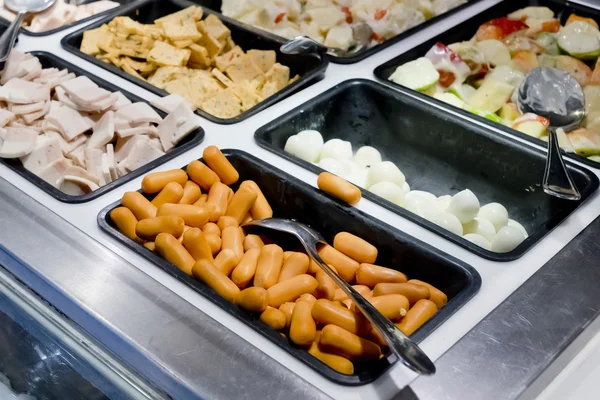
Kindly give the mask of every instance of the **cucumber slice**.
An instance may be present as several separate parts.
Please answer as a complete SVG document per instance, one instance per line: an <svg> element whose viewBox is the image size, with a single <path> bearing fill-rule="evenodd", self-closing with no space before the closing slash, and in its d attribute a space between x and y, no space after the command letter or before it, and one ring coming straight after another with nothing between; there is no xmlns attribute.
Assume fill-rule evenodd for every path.
<svg viewBox="0 0 600 400"><path fill-rule="evenodd" d="M473 95L477 89L470 85L466 84L453 84L448 90L448 92L456 96L464 102L468 102Z"/></svg>
<svg viewBox="0 0 600 400"><path fill-rule="evenodd" d="M553 34L546 32L540 32L536 38L536 42L542 46L546 49L548 55L559 55L560 51L559 46L557 40Z"/></svg>
<svg viewBox="0 0 600 400"><path fill-rule="evenodd" d="M556 63L556 59L555 58L556 56L545 54L542 54L538 55L538 62L540 67L555 67Z"/></svg>
<svg viewBox="0 0 600 400"><path fill-rule="evenodd" d="M496 114L485 110L480 110L472 108L466 108L466 110L474 114L478 115L487 119L494 122L505 125L510 126L505 120Z"/></svg>
<svg viewBox="0 0 600 400"><path fill-rule="evenodd" d="M445 92L447 93L436 93L433 97L444 102L454 106L462 109L465 105L464 101L459 98L455 95L451 93Z"/></svg>
<svg viewBox="0 0 600 400"><path fill-rule="evenodd" d="M581 21L575 21L561 28L557 35L557 41L559 48L576 58L584 60L592 60L600 57L600 31L591 25Z"/></svg>
<svg viewBox="0 0 600 400"><path fill-rule="evenodd" d="M394 82L414 90L424 91L437 83L440 76L433 64L429 59L422 57L398 67L395 72L391 75L389 79Z"/></svg>
<svg viewBox="0 0 600 400"><path fill-rule="evenodd" d="M509 101L514 90L514 86L502 81L487 78L481 86L469 100L469 105L473 108L479 110L483 110L493 113L501 109L500 108Z"/></svg>

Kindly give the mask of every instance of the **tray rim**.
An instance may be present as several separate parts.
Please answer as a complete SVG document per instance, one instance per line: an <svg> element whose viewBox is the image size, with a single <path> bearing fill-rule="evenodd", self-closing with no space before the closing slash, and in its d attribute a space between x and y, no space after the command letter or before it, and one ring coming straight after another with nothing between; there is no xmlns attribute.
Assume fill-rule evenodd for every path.
<svg viewBox="0 0 600 400"><path fill-rule="evenodd" d="M504 253L496 253L482 248L457 235L451 233L427 220L360 187L363 197L428 230L482 258L497 262L508 262L517 260L523 256L570 216L574 212L590 199L600 186L600 181L594 173L568 160L566 164L570 170L574 170L585 175L590 183L585 191L581 190L582 198L577 207L565 215L549 230L542 235L535 236L531 234L518 246L510 252ZM355 78L344 81L332 87L320 95L301 104L257 129L254 135L255 140L259 146L318 175L325 170L288 153L281 149L276 148L259 135L272 128L283 124L300 114L302 110L314 107L339 93L353 86L364 85L393 97L402 98L412 98L376 81L360 78ZM514 147L519 147L532 154L545 155L546 151L530 146L525 146L514 138L494 133L489 127L485 126L472 133L477 135L481 134L492 140ZM448 114L451 118L464 123L469 122L465 118ZM425 105L428 99L414 98L416 102Z"/></svg>
<svg viewBox="0 0 600 400"><path fill-rule="evenodd" d="M60 41L61 47L68 52L103 69L120 77L135 85L161 97L168 96L168 92L134 76L113 65L101 61L94 57L84 53L70 43L88 30L97 28L115 18L131 12L138 8L161 0L136 0L135 2L124 7L117 13L110 14L63 37ZM241 122L263 111L299 91L316 82L319 77L324 75L329 64L327 58L314 54L302 54L297 57L312 58L318 62L317 66L307 74L301 77L296 81L282 89L273 95L268 97L248 110L232 118L220 118L200 109L194 111L197 115L214 123L222 125L229 125ZM223 16L223 20L241 30L255 34L263 41L277 41L266 35L259 34L249 29L244 25ZM175 5L183 8L189 6L194 5L202 8L205 14L218 14L211 10L186 0L166 0Z"/></svg>
<svg viewBox="0 0 600 400"><path fill-rule="evenodd" d="M400 66L408 53L413 52L424 47L425 44L441 39L442 35L453 29L456 29L457 25L427 40L426 42L410 48L378 66L373 70L373 74L378 81L398 91L415 96L423 100L429 100L437 106L456 113L466 119L470 119L487 125L502 131L507 134L520 138L534 144L547 147L547 142L506 126L460 108L454 106L415 90L412 90L389 80L389 76L384 72L389 68ZM600 169L600 162L591 161L587 158L576 153L566 151L561 148L561 153L563 156L586 165L593 168ZM566 0L551 0L548 2L558 3L565 7L572 7L575 9L581 9L585 11L591 11L599 14L598 20L600 21L600 9L593 8L586 4L577 3ZM467 24L470 20L481 17L485 13L510 3L510 0L503 0L498 3L481 12L474 15L462 22ZM543 2L549 0L537 0Z"/></svg>
<svg viewBox="0 0 600 400"><path fill-rule="evenodd" d="M199 281L191 277L164 259L124 235L109 223L110 212L121 205L119 199L102 208L99 212L96 219L100 230L118 242L142 257L151 263L215 304L223 311L234 317L254 330L292 356L330 381L347 386L363 386L374 382L398 361L397 357L392 353L387 355L388 364L381 369L376 377L370 376L362 382L357 375L346 375L335 371L311 356L300 357L296 354L298 349L290 345L282 346L273 338L280 336L266 333L230 312L218 303L223 302L231 304L213 292L211 288ZM365 223L374 223L378 225L379 229L403 239L405 243L409 243L445 262L447 266L462 274L465 278L466 283L463 289L448 301L447 305L415 332L411 337L417 343L421 342L475 296L481 287L482 281L481 276L473 266L437 248L383 222L353 207L337 202L332 206L345 208ZM313 196L321 197L327 201L328 196L310 185L245 151L237 149L221 149L225 157L236 156L261 166L269 168L271 173L281 177L308 192ZM215 296L210 296L197 289L195 285L200 286ZM323 368L316 369L314 360ZM309 354L305 351L300 349L300 354ZM267 327L270 332L278 333ZM141 187L137 192L141 192Z"/></svg>

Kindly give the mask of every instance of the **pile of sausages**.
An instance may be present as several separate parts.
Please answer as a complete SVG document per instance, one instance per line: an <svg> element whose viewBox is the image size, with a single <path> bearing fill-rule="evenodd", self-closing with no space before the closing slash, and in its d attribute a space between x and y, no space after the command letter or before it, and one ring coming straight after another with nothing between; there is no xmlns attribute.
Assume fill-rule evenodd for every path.
<svg viewBox="0 0 600 400"><path fill-rule="evenodd" d="M229 186L238 183L239 174L218 148L211 146L205 149L202 161L193 161L183 170L173 170L148 174L142 180L142 192L126 192L121 199L121 205L110 212L110 218L118 230L130 239L157 253L181 270L203 282L224 298L249 312L260 314L260 320L274 329L286 333L293 344L306 348L309 353L336 371L353 375L355 360L376 360L382 356L387 344L380 334L356 308L353 303L325 272L304 253L299 251L286 251L263 235L246 234L240 225L251 220L273 217L272 208L255 181L243 181L235 193ZM417 280L410 280L401 272L374 264L378 255L377 247L350 233L341 231L334 237L333 246L324 245L318 250L321 258L406 334L410 335L447 303L447 295L431 285Z"/></svg>

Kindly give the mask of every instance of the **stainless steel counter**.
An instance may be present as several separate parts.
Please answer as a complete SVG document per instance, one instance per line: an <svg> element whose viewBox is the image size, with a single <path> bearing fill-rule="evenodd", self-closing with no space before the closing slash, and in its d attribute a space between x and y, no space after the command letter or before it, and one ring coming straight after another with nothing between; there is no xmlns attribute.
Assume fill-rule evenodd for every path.
<svg viewBox="0 0 600 400"><path fill-rule="evenodd" d="M515 399L526 395L530 398L538 394L529 390L539 376L573 343L580 338L586 327L599 315L600 308L600 219L599 217L561 251L436 362L437 374L430 378L419 378L397 398L402 399L455 399L466 400L495 399ZM543 377L547 382L555 376L547 375Z"/></svg>
<svg viewBox="0 0 600 400"><path fill-rule="evenodd" d="M0 245L18 254L22 263L17 263L0 251L0 263L99 341L118 358L175 398L262 398L265 394L274 399L304 398L325 398L324 394L173 293L36 202L0 178L0 220L4 234L0 236ZM398 395L399 399L514 399L521 395L564 349L568 346L597 315L600 308L600 243L600 217L519 289L436 362L438 372L433 378L420 378Z"/></svg>
<svg viewBox="0 0 600 400"><path fill-rule="evenodd" d="M295 398L312 399L325 398L323 394L250 344L209 317L148 276L90 238L4 180L0 178L0 220L3 233L0 237L0 245L19 255L20 263L0 251L0 263L33 290L57 308L124 362L174 398L187 399L201 398L248 399L264 398L267 394L269 399L288 399Z"/></svg>

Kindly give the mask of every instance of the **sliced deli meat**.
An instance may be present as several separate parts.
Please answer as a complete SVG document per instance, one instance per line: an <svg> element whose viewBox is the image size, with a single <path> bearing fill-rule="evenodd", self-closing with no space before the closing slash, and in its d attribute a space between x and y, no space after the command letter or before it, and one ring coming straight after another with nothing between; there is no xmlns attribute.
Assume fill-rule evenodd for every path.
<svg viewBox="0 0 600 400"><path fill-rule="evenodd" d="M93 125L90 120L86 119L77 111L67 106L62 106L57 109L51 111L46 118L54 125L58 127L60 132L67 141L71 140L77 136L91 129Z"/></svg>
<svg viewBox="0 0 600 400"><path fill-rule="evenodd" d="M198 119L188 105L184 103L180 103L158 126L158 135L165 152L171 149L192 131L199 127Z"/></svg>
<svg viewBox="0 0 600 400"><path fill-rule="evenodd" d="M139 102L134 103L121 92L112 92L100 87L87 76L77 76L66 69L44 68L36 57L13 50L0 76L0 139L0 158L19 158L24 168L65 193L76 196L91 192L162 156L187 134L197 127L197 118L189 110L177 110L182 103L189 109L188 103L182 98L171 97L164 102L175 115L164 122L160 114L147 103ZM165 139L159 140L158 124L163 124L162 130ZM168 126L173 126L173 131L168 133ZM163 145L163 140L167 144L168 150Z"/></svg>
<svg viewBox="0 0 600 400"><path fill-rule="evenodd" d="M143 123L154 123L158 124L163 121L159 114L147 104L139 102L137 103L133 103L120 108L116 113L117 118L127 122L132 125Z"/></svg>
<svg viewBox="0 0 600 400"><path fill-rule="evenodd" d="M6 130L6 134L3 141L2 146L0 149L0 157L5 158L16 158L23 157L30 153L34 150L38 134L36 130L25 128L17 128L7 127Z"/></svg>

